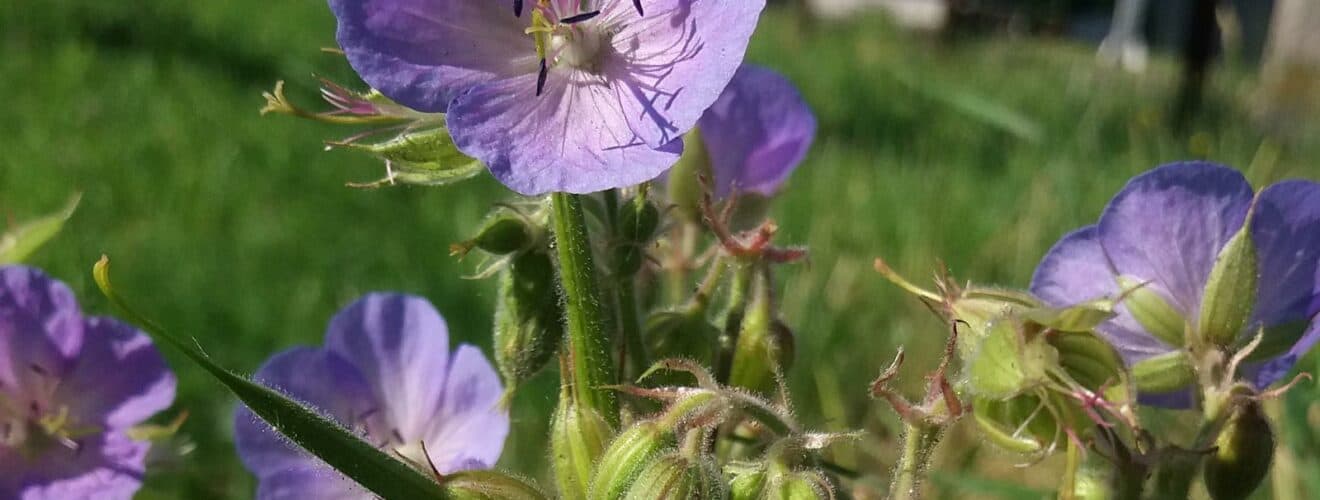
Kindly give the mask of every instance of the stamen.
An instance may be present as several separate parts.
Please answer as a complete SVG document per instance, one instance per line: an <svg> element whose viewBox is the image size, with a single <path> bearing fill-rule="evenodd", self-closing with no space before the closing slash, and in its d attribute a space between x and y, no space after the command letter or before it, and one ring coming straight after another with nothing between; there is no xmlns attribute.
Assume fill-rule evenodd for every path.
<svg viewBox="0 0 1320 500"><path fill-rule="evenodd" d="M548 75L548 69L546 59L542 58L540 61L540 66L537 83L536 97L542 95Z"/></svg>
<svg viewBox="0 0 1320 500"><path fill-rule="evenodd" d="M641 4L641 0L633 0L633 4L635 8L639 15L644 16L645 14L643 8Z"/></svg>
<svg viewBox="0 0 1320 500"><path fill-rule="evenodd" d="M569 25L586 21L596 17L600 14L599 10L579 14L562 19L559 23Z"/></svg>
<svg viewBox="0 0 1320 500"><path fill-rule="evenodd" d="M522 12L524 4L523 0L514 0L513 6L514 12L516 17L521 17Z"/></svg>

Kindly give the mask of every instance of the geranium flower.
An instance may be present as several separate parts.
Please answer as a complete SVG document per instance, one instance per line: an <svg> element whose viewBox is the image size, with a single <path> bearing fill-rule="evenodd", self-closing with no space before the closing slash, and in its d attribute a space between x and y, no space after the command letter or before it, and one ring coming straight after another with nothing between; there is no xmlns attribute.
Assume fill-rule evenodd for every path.
<svg viewBox="0 0 1320 500"><path fill-rule="evenodd" d="M329 0L338 22L337 40L362 80L394 101L422 112L444 112L457 148L487 165L495 177L515 191L528 195L556 191L583 193L636 184L656 177L674 163L682 151L681 137L718 97L740 64L765 0L658 0L646 2L644 16L629 0L527 0L526 11L515 17L507 2L459 0Z"/></svg>
<svg viewBox="0 0 1320 500"><path fill-rule="evenodd" d="M1207 281L1223 246L1241 229L1256 196L1250 232L1258 257L1259 280L1252 316L1240 335L1244 340L1265 327L1264 345L1275 345L1276 356L1245 368L1243 377L1261 389L1278 380L1320 337L1320 284L1320 183L1296 180L1277 183L1256 194L1241 173L1219 165L1195 162L1162 166L1132 179L1110 202L1095 225L1086 226L1064 237L1045 255L1032 280L1031 291L1053 305L1071 305L1102 297L1117 298L1135 283L1157 294L1178 315L1178 320L1195 330ZM1119 302L1116 317L1100 326L1100 331L1130 363L1184 348L1162 340L1134 317L1126 302ZM1149 401L1172 406L1185 405L1185 397Z"/></svg>
<svg viewBox="0 0 1320 500"><path fill-rule="evenodd" d="M253 378L323 412L377 446L423 470L433 467L440 473L492 467L498 459L509 427L509 417L496 406L503 389L494 369L477 347L465 344L450 352L446 323L426 299L398 294L369 294L338 313L330 322L324 348L298 347L273 356L259 370ZM235 412L236 444L241 460L258 478L258 499L348 498L375 498L366 490L280 436L243 406Z"/></svg>
<svg viewBox="0 0 1320 500"><path fill-rule="evenodd" d="M768 197L774 195L806 155L814 139L817 125L814 115L791 82L772 70L745 63L739 70L719 98L703 115L696 127L713 170L715 195L720 199L736 191L754 193Z"/></svg>
<svg viewBox="0 0 1320 500"><path fill-rule="evenodd" d="M176 380L147 336L129 325L105 317L84 317L70 289L34 268L15 266L0 267L0 498L45 499L93 498L128 499L140 488L150 443L130 439L127 431L172 404Z"/></svg>

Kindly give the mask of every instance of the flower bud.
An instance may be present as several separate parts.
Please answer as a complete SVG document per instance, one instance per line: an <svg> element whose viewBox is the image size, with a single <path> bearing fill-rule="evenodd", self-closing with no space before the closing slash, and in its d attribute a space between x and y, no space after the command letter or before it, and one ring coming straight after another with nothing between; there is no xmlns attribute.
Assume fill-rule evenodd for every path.
<svg viewBox="0 0 1320 500"><path fill-rule="evenodd" d="M1233 344L1245 329L1253 311L1257 294L1258 268L1256 248L1251 235L1250 213L1246 222L1221 250L1205 286L1197 325L1200 340L1214 346L1225 347Z"/></svg>
<svg viewBox="0 0 1320 500"><path fill-rule="evenodd" d="M654 313L647 319L645 336L650 352L656 359L677 358L689 359L703 365L711 365L717 352L720 331L709 322L698 307L685 310L673 311L662 311Z"/></svg>
<svg viewBox="0 0 1320 500"><path fill-rule="evenodd" d="M442 478L442 486L448 498L459 500L543 500L548 498L545 494L524 480L492 470L468 470L447 475Z"/></svg>
<svg viewBox="0 0 1320 500"><path fill-rule="evenodd" d="M1186 319L1158 293L1140 282L1125 276L1119 276L1118 282L1125 296L1123 302L1128 311L1143 328L1154 336L1172 347L1179 348L1185 346L1185 332L1187 325Z"/></svg>
<svg viewBox="0 0 1320 500"><path fill-rule="evenodd" d="M785 473L776 481L772 478L763 497L767 500L825 500L833 497L827 489L829 483L820 472L812 471L794 471Z"/></svg>
<svg viewBox="0 0 1320 500"><path fill-rule="evenodd" d="M1057 364L1057 353L1051 346L1040 340L1040 336L1028 342L1023 334L1023 324L1010 317L1004 317L990 325L967 366L967 387L974 394L980 397L995 399L1006 399L1024 392L1045 380L1047 370Z"/></svg>
<svg viewBox="0 0 1320 500"><path fill-rule="evenodd" d="M563 334L560 309L554 290L554 270L547 254L540 252L529 252L515 258L508 269L501 273L496 309L494 339L496 364L510 391L545 367L556 353Z"/></svg>
<svg viewBox="0 0 1320 500"><path fill-rule="evenodd" d="M729 381L730 385L745 388L762 394L773 391L776 377L784 372L785 368L782 364L784 346L774 333L776 319L770 288L769 277L762 273L757 273L752 285L751 300L743 313L734 350Z"/></svg>
<svg viewBox="0 0 1320 500"><path fill-rule="evenodd" d="M645 262L645 249L651 242L659 226L660 215L657 207L643 196L638 195L619 208L617 233L619 240L614 248L615 273L620 276L630 276L636 274Z"/></svg>
<svg viewBox="0 0 1320 500"><path fill-rule="evenodd" d="M730 495L730 500L759 500L764 498L764 494L767 484L767 472L763 469L753 469L755 470L742 471L734 473L729 485Z"/></svg>
<svg viewBox="0 0 1320 500"><path fill-rule="evenodd" d="M1138 390L1144 393L1168 393L1186 388L1197 380L1192 361L1184 351L1173 351L1167 353L1147 358L1132 365L1131 370L1133 380Z"/></svg>
<svg viewBox="0 0 1320 500"><path fill-rule="evenodd" d="M1270 424L1258 401L1244 398L1239 404L1235 405L1229 418L1216 441L1216 450L1205 458L1204 475L1206 488L1214 500L1234 500L1247 498L1262 482L1270 468L1275 449L1275 438Z"/></svg>
<svg viewBox="0 0 1320 500"><path fill-rule="evenodd" d="M992 323L1005 316L1028 307L1037 307L1034 299L1012 291L972 286L962 290L957 298L947 299L945 306L950 320L963 322L967 328L960 328L957 343L959 358L964 361L970 360L975 353L978 344Z"/></svg>
<svg viewBox="0 0 1320 500"><path fill-rule="evenodd" d="M585 498L589 490L594 464L603 453L614 432L604 418L592 409L582 407L573 396L573 392L566 385L561 388L559 403L551 424L551 441L555 479L562 498Z"/></svg>
<svg viewBox="0 0 1320 500"><path fill-rule="evenodd" d="M713 181L713 170L707 150L697 127L693 127L683 138L685 150L670 172L667 183L668 198L677 208L677 213L690 223L700 223L702 216L701 203L706 192ZM703 185L703 178L707 184Z"/></svg>
<svg viewBox="0 0 1320 500"><path fill-rule="evenodd" d="M643 469L665 450L675 446L675 438L672 430L664 429L654 421L642 421L625 430L616 437L604 453L598 463L587 499L594 500L612 500L620 498L631 486Z"/></svg>
<svg viewBox="0 0 1320 500"><path fill-rule="evenodd" d="M712 463L698 458L688 458L677 452L670 452L656 459L644 467L628 490L625 499L634 500L718 499L727 497L721 475Z"/></svg>
<svg viewBox="0 0 1320 500"><path fill-rule="evenodd" d="M506 255L531 247L535 239L533 236L537 231L528 224L526 219L510 210L502 208L492 213L483 223L476 236L470 240L455 245L451 248L454 254L465 254L473 248L478 248L489 253L497 255Z"/></svg>

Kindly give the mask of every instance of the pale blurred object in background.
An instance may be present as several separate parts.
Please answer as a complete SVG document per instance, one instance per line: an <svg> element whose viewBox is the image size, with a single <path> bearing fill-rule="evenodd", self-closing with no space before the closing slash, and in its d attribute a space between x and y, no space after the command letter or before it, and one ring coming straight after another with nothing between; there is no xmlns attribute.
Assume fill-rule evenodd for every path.
<svg viewBox="0 0 1320 500"><path fill-rule="evenodd" d="M1297 123L1320 112L1320 2L1313 0L1277 0L1261 80L1263 120L1267 126L1277 132L1284 133Z"/></svg>
<svg viewBox="0 0 1320 500"><path fill-rule="evenodd" d="M947 25L950 13L949 1L944 0L805 0L813 13L823 18L840 19L854 15L862 11L883 9L902 27L923 31L940 31Z"/></svg>

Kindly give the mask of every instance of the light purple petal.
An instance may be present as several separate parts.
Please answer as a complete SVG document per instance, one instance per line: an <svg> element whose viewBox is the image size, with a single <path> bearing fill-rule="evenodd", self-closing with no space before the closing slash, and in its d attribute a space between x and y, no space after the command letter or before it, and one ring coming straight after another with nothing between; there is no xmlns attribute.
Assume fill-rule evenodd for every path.
<svg viewBox="0 0 1320 500"><path fill-rule="evenodd" d="M172 404L175 394L176 380L163 359L146 335L129 325L110 318L88 318L85 323L84 343L79 357L72 371L62 380L54 399L59 404L67 405L70 413L83 425L94 425L109 429L122 429L139 424Z"/></svg>
<svg viewBox="0 0 1320 500"><path fill-rule="evenodd" d="M1063 238L1051 248L1038 266L1032 279L1030 289L1033 294L1048 304L1055 306L1069 306L1101 298L1117 298L1121 291L1115 277L1106 260L1098 240L1098 229L1094 224L1072 232ZM1103 324L1100 331L1129 364L1173 349L1142 329L1123 304L1117 307L1117 316Z"/></svg>
<svg viewBox="0 0 1320 500"><path fill-rule="evenodd" d="M484 162L495 177L511 189L525 195L535 195L553 191L587 193L640 183L652 179L674 164L682 151L681 138L660 149L653 149L629 129L629 114L641 113L622 106L636 101L618 84L583 72L563 71L551 76L541 97L535 95L535 75L479 86L454 101L447 118L451 133L459 150Z"/></svg>
<svg viewBox="0 0 1320 500"><path fill-rule="evenodd" d="M1197 317L1204 287L1217 256L1224 245L1241 226L1253 196L1251 187L1238 171L1222 166L1197 161L1162 166L1132 179L1107 206L1099 221L1099 241L1117 272L1144 281L1149 280L1170 295L1170 304L1188 318Z"/></svg>
<svg viewBox="0 0 1320 500"><path fill-rule="evenodd" d="M529 25L527 14L521 19L513 16L511 2L504 0L330 0L329 4L338 21L337 39L352 66L367 84L399 103L422 112L444 112L452 98L474 85L522 74L534 74L538 65L533 39L522 31Z"/></svg>
<svg viewBox="0 0 1320 500"><path fill-rule="evenodd" d="M1257 321L1267 326L1306 320L1317 313L1315 302L1320 291L1320 183L1296 180L1282 182L1268 187L1260 193L1253 213L1252 234L1258 250L1261 277L1255 315Z"/></svg>
<svg viewBox="0 0 1320 500"><path fill-rule="evenodd" d="M256 494L257 500L370 500L376 497L360 485L327 466L287 469L261 479Z"/></svg>
<svg viewBox="0 0 1320 500"><path fill-rule="evenodd" d="M1287 353L1272 360L1263 363L1258 367L1253 367L1254 373L1249 376L1258 388L1263 389L1278 381L1290 372L1297 361L1311 350L1320 339L1320 317L1313 319L1309 327L1302 336Z"/></svg>
<svg viewBox="0 0 1320 500"><path fill-rule="evenodd" d="M723 198L736 190L753 192L772 197L805 156L815 136L816 119L791 82L772 70L744 63L718 99L705 113L697 124L714 172L716 195Z"/></svg>
<svg viewBox="0 0 1320 500"><path fill-rule="evenodd" d="M355 368L338 355L321 349L299 347L278 354L266 362L255 375L254 379L316 409L322 414L347 426L353 426L367 419L379 405L371 396L370 389ZM329 470L329 466L292 444L241 404L235 412L235 443L239 455L246 467L261 480L279 472L321 467Z"/></svg>
<svg viewBox="0 0 1320 500"><path fill-rule="evenodd" d="M492 467L499 459L509 428L509 415L497 406L504 389L498 375L485 356L475 346L463 344L454 352L445 386L444 402L441 412L433 417L431 431L426 435L427 451L442 474L460 470Z"/></svg>
<svg viewBox="0 0 1320 500"><path fill-rule="evenodd" d="M0 332L5 332L0 337L0 388L14 391L24 399L37 397L27 391L40 391L66 374L83 343L83 326L81 312L71 291L62 283L51 278L38 269L22 266L0 266Z"/></svg>
<svg viewBox="0 0 1320 500"><path fill-rule="evenodd" d="M34 461L29 462L0 451L0 498L30 500L55 500L80 499L129 500L141 486L145 460L150 444L132 440L120 433L112 432L79 439L80 448L76 451L61 448L49 450Z"/></svg>
<svg viewBox="0 0 1320 500"><path fill-rule="evenodd" d="M347 360L360 371L371 391L381 403L380 417L391 425L406 442L420 440L428 428L432 418L441 413L445 378L448 372L449 346L447 327L442 317L426 299L407 295L375 293L365 296L339 312L332 320L327 333L326 348Z"/></svg>

